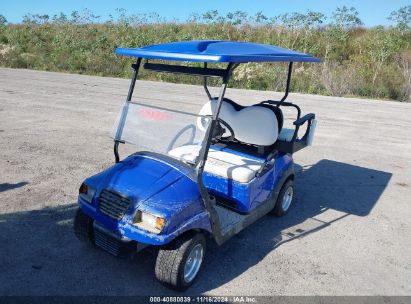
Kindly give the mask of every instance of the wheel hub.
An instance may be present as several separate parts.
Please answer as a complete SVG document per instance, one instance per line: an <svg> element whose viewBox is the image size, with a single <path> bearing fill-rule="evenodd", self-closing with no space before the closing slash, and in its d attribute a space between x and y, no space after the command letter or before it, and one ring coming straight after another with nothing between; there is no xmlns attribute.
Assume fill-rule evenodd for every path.
<svg viewBox="0 0 411 304"><path fill-rule="evenodd" d="M282 202L282 207L283 211L287 211L291 204L293 197L293 189L290 185L290 187L288 187L284 194Z"/></svg>
<svg viewBox="0 0 411 304"><path fill-rule="evenodd" d="M190 252L189 256L184 267L184 280L188 283L192 281L196 276L201 266L201 265L203 258L204 250L202 244L198 244L194 246Z"/></svg>

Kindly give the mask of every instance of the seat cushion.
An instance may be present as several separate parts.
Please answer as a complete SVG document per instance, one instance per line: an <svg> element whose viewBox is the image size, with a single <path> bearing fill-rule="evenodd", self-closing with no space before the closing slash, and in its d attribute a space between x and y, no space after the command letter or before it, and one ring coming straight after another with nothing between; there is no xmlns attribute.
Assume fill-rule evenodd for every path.
<svg viewBox="0 0 411 304"><path fill-rule="evenodd" d="M237 111L233 105L223 100L221 107L219 117L220 118L230 125L234 132L235 137L238 141L250 144L262 146L270 146L276 142L278 134L278 126L279 126L276 115L271 109L260 106L253 106L245 107ZM206 103L199 112L199 115L204 116L210 116L216 111L217 101L213 99ZM203 121L199 118L197 122L199 129L204 131ZM230 135L228 131L224 136Z"/></svg>
<svg viewBox="0 0 411 304"><path fill-rule="evenodd" d="M238 155L223 151L215 150L210 148L204 170L211 174L234 180L241 183L248 183L253 179L264 164L264 160L260 160L242 155ZM182 146L169 151L169 155L184 160L191 162L194 162L199 153L200 146L196 145L185 145L187 146Z"/></svg>

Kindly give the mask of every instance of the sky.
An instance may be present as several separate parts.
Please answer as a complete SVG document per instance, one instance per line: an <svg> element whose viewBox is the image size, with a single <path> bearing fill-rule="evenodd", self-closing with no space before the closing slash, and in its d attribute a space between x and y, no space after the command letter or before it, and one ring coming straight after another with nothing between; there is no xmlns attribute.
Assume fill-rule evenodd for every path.
<svg viewBox="0 0 411 304"><path fill-rule="evenodd" d="M110 14L115 14L116 8L124 8L129 15L134 14L155 12L168 20L176 19L180 21L184 21L189 17L191 13L199 13L211 10L218 10L220 14L224 15L228 12L232 11L241 10L246 12L250 15L254 15L257 11L262 11L266 16L270 17L285 13L300 12L302 13L308 10L319 11L330 17L333 10L344 5L348 7L354 6L358 11L361 19L365 25L371 27L377 25L391 25L392 23L387 18L392 11L406 5L410 5L410 0L369 0L357 1L325 0L321 1L315 0L296 0L292 1L288 0L279 1L273 0L205 0L201 1L191 0L157 0L147 1L135 0L131 1L117 0L40 0L0 0L0 14L6 17L9 22L14 23L21 22L22 18L25 14L47 14L51 16L61 12L68 14L75 10L89 9L95 14L101 17L101 21L107 20Z"/></svg>

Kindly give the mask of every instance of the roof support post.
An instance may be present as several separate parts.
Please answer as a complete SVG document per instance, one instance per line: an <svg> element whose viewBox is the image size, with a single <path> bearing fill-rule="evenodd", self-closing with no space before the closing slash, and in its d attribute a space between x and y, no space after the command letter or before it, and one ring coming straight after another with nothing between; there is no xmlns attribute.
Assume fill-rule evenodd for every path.
<svg viewBox="0 0 411 304"><path fill-rule="evenodd" d="M202 177L209 150L212 140L214 132L213 132L217 124L218 120L219 114L224 97L227 87L229 79L234 68L238 66L238 64L229 63L227 67L226 72L223 78L223 83L221 86L219 95L217 101L217 105L216 110L213 114L210 124L206 132L205 139L206 137L206 142L202 149L200 150L199 157L200 160L197 166L197 182L199 186L200 192L206 209L209 214L211 221L211 226L215 239L219 244L222 239L219 217L213 205L214 205L215 201L211 198L206 188L203 184Z"/></svg>
<svg viewBox="0 0 411 304"><path fill-rule="evenodd" d="M212 97L207 85L208 85L208 78L209 77L205 76L203 78L203 86L206 93L210 101L212 98ZM207 62L204 62L204 69L207 69Z"/></svg>
<svg viewBox="0 0 411 304"><path fill-rule="evenodd" d="M134 91L134 89L138 74L142 59L143 58L139 57L134 65L132 63L133 73L129 89L126 102L127 101L131 101L132 95Z"/></svg>
<svg viewBox="0 0 411 304"><path fill-rule="evenodd" d="M128 111L128 105L131 100L134 90L134 89L138 74L141 63L142 58L139 57L136 62L136 63L132 65L133 70L133 74L132 76L130 85L126 100L126 102L123 106L123 107L119 123L116 132L114 142L114 148L113 148L115 159L115 163L118 163L120 158L119 155L118 149L119 143L123 143L125 142L121 140L122 131L123 133L124 126Z"/></svg>
<svg viewBox="0 0 411 304"><path fill-rule="evenodd" d="M291 82L291 78L292 72L293 62L290 62L288 68L288 72L286 85L285 94L282 98L280 102L277 107L281 106L281 104L285 101L288 96Z"/></svg>
<svg viewBox="0 0 411 304"><path fill-rule="evenodd" d="M229 63L226 69L225 74L223 77L223 83L220 89L219 98L218 96L216 110L213 114L211 122L209 127L206 132L205 139L206 137L206 144L200 152L200 161L198 167L199 173L202 173L207 156L209 148L211 144L212 136L212 132L218 119L218 118L222 103L228 83L232 70L237 66L232 63Z"/></svg>

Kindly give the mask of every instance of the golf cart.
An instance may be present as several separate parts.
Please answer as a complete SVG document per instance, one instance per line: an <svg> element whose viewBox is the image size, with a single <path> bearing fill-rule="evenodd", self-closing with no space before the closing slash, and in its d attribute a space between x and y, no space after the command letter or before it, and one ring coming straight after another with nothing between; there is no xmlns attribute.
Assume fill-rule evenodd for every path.
<svg viewBox="0 0 411 304"><path fill-rule="evenodd" d="M186 41L147 46L142 48L117 48L115 54L136 57L136 63L132 64L133 74L127 97L113 130L115 165L87 179L80 185L78 201L79 207L74 220L74 229L78 238L91 243L116 256L127 256L140 251L149 246L159 249L155 265L155 276L164 285L179 290L187 289L196 278L203 263L206 247L206 239L212 239L219 245L268 213L280 216L285 215L289 209L293 199L294 188L293 153L311 144L316 124L315 115L311 113L303 116L298 105L285 101L289 91L293 62L319 62L318 58L275 46L243 42L223 41ZM281 100L266 100L250 106L241 105L225 97L227 85L234 69L246 62L289 62L285 94ZM169 97L174 87L156 99L148 96L141 101L131 101L138 73L142 67L147 71L166 73L177 73L201 77L203 81L204 101L197 112L186 110L193 106L189 92L177 90L181 98L170 103ZM119 154L119 145L126 143L138 145L138 151L121 160ZM290 128L285 128L283 110L286 106L297 113ZM221 81L221 88L217 97L212 96L208 82L211 77ZM154 83L149 83L153 88L148 95L159 93Z"/></svg>

